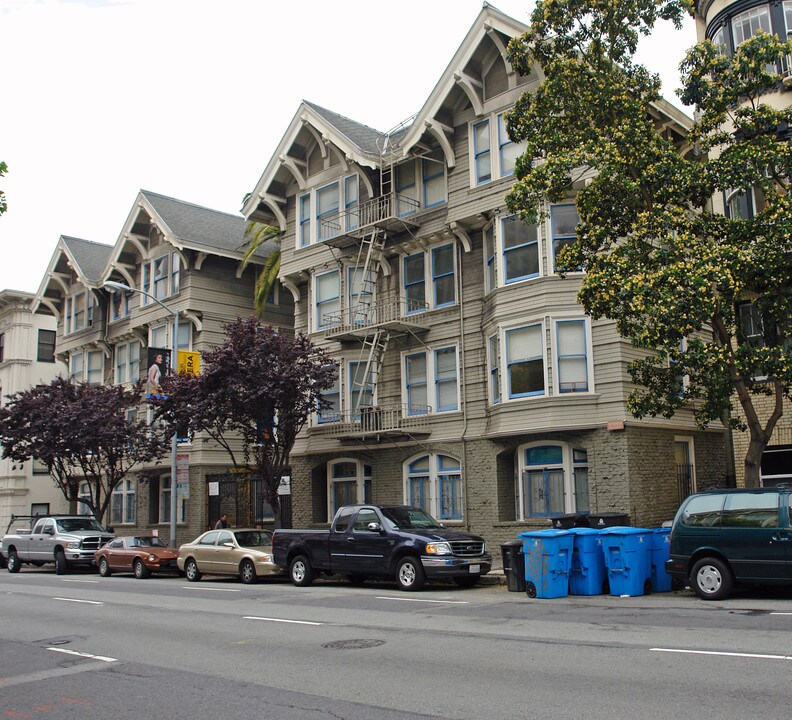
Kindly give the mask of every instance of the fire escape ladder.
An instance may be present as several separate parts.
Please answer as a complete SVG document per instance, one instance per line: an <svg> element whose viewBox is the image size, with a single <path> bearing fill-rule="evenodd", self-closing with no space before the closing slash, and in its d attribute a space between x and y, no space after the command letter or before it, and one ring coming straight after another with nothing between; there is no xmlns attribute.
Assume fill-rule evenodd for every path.
<svg viewBox="0 0 792 720"><path fill-rule="evenodd" d="M372 402L385 354L389 343L390 334L386 329L378 328L363 340L357 372L352 375L352 392L357 394L353 418L360 418L361 408L371 406L363 404L366 397L368 388L370 387ZM363 364L362 372L358 370Z"/></svg>

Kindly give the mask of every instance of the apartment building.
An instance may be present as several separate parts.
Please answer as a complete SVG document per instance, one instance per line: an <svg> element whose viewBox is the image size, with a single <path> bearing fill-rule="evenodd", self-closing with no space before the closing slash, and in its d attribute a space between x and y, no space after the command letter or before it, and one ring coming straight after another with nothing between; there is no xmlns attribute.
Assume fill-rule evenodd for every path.
<svg viewBox="0 0 792 720"><path fill-rule="evenodd" d="M65 366L55 358L55 344L56 326L53 318L34 314L32 310L34 294L6 289L0 292L0 406L8 395L29 389L35 385L47 383L65 371ZM32 515L53 512L63 512L68 509L64 497L49 476L45 468L33 461L17 466L9 459L0 459L0 528L3 532L14 515Z"/></svg>
<svg viewBox="0 0 792 720"><path fill-rule="evenodd" d="M780 2L768 2L764 0L701 0L695 3L698 42L708 39L731 55L741 43L762 31L786 39L792 38L792 2L788 0ZM763 454L760 473L760 482L764 487L792 482L792 403L787 399L783 399L783 413ZM761 206L763 200L759 191L745 192L733 191L712 198L714 208L731 218L750 218ZM762 95L762 102L776 109L788 109L792 101L792 58L787 58L778 69L783 79L775 89ZM764 342L765 329L763 320L749 299L738 307L741 335L747 342ZM738 486L744 484L744 460L749 444L748 432L734 432L733 437L735 472ZM754 395L752 399L763 424L774 410L774 397ZM786 141L792 140L792 131L786 129ZM734 402L739 415L741 411L739 403Z"/></svg>
<svg viewBox="0 0 792 720"><path fill-rule="evenodd" d="M382 132L306 101L300 105L242 211L248 219L277 225L282 231L280 281L293 298L295 327L326 347L337 361L338 381L299 438L292 454L292 500L295 525L326 524L340 504L358 501L406 503L423 507L447 524L465 527L497 542L563 514L626 512L636 524L655 525L672 517L681 498L695 489L722 482L726 471L723 429L697 431L689 412L671 419L634 420L624 404L631 388L627 365L638 352L618 336L611 322L590 320L576 300L581 275L556 276L554 263L557 250L573 240L577 218L573 196L547 208L547 218L537 225L526 225L508 211L505 202L521 147L509 141L504 116L522 93L536 88L541 80L538 69L523 77L506 60L506 44L526 27L486 3L420 111L390 132ZM654 108L659 130L680 141L690 120L671 105L660 101Z"/></svg>
<svg viewBox="0 0 792 720"><path fill-rule="evenodd" d="M224 341L223 324L251 314L256 270L275 246L274 241L265 247L243 273L238 265L244 251L245 219L147 191L140 191L113 246L61 237L36 295L35 312L53 317L57 323L57 354L67 364L69 377L77 383L134 384L146 370L149 349L170 349L178 312L178 349L200 354ZM188 542L219 517L222 508L236 524L273 521L254 483L241 485L228 474L228 458L222 450L199 439L178 446L178 465L184 476L177 479L177 543ZM155 531L169 543L172 483L170 455L130 476L114 491L108 523L124 534ZM293 320L292 299L275 288L267 304L265 321L290 332ZM109 281L133 288L132 292L110 291L104 284ZM151 416L151 409L143 403L137 411Z"/></svg>

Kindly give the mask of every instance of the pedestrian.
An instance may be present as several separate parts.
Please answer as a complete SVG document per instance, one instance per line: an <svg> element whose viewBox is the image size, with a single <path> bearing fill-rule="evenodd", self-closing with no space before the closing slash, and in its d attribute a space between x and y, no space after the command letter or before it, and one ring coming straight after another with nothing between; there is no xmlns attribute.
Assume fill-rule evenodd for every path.
<svg viewBox="0 0 792 720"><path fill-rule="evenodd" d="M230 524L228 520L227 514L222 513L220 519L215 523L214 529L222 529L229 528Z"/></svg>

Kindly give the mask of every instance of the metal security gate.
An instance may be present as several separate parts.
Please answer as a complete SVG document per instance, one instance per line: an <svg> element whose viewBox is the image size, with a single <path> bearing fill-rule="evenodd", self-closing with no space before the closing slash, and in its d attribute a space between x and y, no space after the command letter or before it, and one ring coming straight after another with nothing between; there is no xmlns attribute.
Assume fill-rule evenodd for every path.
<svg viewBox="0 0 792 720"><path fill-rule="evenodd" d="M266 501L262 479L255 476L251 477L240 474L226 473L206 476L208 499L208 512L207 525L211 529L224 512L233 527L291 527L291 495L283 495L279 496L280 506L277 519L270 504Z"/></svg>

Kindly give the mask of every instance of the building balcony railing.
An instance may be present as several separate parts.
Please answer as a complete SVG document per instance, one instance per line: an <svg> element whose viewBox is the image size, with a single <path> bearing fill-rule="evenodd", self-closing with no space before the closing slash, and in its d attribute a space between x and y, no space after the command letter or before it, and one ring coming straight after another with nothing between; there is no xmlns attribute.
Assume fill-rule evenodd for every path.
<svg viewBox="0 0 792 720"><path fill-rule="evenodd" d="M402 232L408 229L417 228L420 224L415 217L420 207L419 201L397 193L390 193L347 208L321 216L318 231L318 240L335 247L344 248L352 245L376 228L392 232Z"/></svg>
<svg viewBox="0 0 792 720"><path fill-rule="evenodd" d="M360 339L370 334L372 330L381 328L397 332L422 332L429 329L429 323L426 317L427 304L402 299L370 305L361 304L357 308L343 312L329 313L323 316L324 333L326 339L341 340Z"/></svg>
<svg viewBox="0 0 792 720"><path fill-rule="evenodd" d="M394 405L363 407L356 413L349 411L327 416L325 422L319 425L329 436L341 438L358 438L370 436L381 436L394 437L403 435L424 434L429 433L429 418L431 406L408 405L403 403Z"/></svg>

